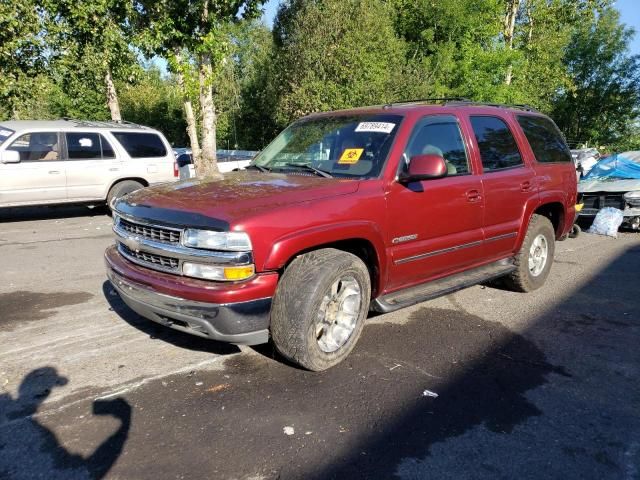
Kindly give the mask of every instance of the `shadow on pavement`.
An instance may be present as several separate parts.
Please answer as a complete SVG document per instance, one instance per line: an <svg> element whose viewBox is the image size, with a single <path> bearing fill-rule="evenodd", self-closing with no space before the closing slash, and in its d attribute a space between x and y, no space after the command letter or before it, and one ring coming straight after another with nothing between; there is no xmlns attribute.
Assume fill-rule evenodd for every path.
<svg viewBox="0 0 640 480"><path fill-rule="evenodd" d="M109 281L105 281L102 286L103 294L109 304L111 309L116 313L125 321L132 326L148 335L152 339L169 343L180 348L196 351L208 352L218 355L227 355L240 352L240 349L234 345L200 337L175 330L158 324L139 315L128 307L122 300Z"/></svg>
<svg viewBox="0 0 640 480"><path fill-rule="evenodd" d="M53 388L68 384L67 378L60 376L54 367L44 367L33 370L25 376L19 388L18 397L14 399L8 394L0 395L0 457L0 477L11 479L43 478L52 479L101 479L107 474L122 452L131 426L131 407L123 398L94 401L92 407L94 415L113 417L119 421L119 427L97 446L91 454L85 457L68 451L60 443L55 433L45 426L34 416Z"/></svg>
<svg viewBox="0 0 640 480"><path fill-rule="evenodd" d="M91 207L84 205L56 205L54 206L40 206L18 207L0 208L0 223L55 219L81 217L89 217L104 216L111 213L106 205L98 205Z"/></svg>

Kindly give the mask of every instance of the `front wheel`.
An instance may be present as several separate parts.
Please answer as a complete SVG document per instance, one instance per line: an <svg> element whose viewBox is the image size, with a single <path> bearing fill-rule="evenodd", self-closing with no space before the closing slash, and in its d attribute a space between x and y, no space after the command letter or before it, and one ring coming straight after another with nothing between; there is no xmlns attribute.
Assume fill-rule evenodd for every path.
<svg viewBox="0 0 640 480"><path fill-rule="evenodd" d="M541 288L549 274L553 261L555 249L555 233L552 224L548 218L541 215L534 214L531 218L526 235L521 248L515 259L516 270L504 279L510 289L521 292L529 292Z"/></svg>
<svg viewBox="0 0 640 480"><path fill-rule="evenodd" d="M111 187L107 196L107 203L110 208L112 207L114 201L118 199L143 187L143 186L140 182L132 180L124 180L117 183Z"/></svg>
<svg viewBox="0 0 640 480"><path fill-rule="evenodd" d="M271 314L271 335L276 348L284 357L309 370L318 371L327 369L341 362L353 349L361 333L368 312L371 289L369 271L361 259L354 255L343 251L327 248L300 255L287 267L278 285Z"/></svg>

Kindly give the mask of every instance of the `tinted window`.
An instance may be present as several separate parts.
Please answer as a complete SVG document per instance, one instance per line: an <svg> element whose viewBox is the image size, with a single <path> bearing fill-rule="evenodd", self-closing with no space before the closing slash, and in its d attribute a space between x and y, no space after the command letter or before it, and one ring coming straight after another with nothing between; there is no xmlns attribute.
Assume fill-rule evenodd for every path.
<svg viewBox="0 0 640 480"><path fill-rule="evenodd" d="M115 158L114 152L107 140L102 135L95 133L66 133L67 149L69 159L110 159Z"/></svg>
<svg viewBox="0 0 640 480"><path fill-rule="evenodd" d="M0 145L11 136L14 132L15 131L5 128L0 125Z"/></svg>
<svg viewBox="0 0 640 480"><path fill-rule="evenodd" d="M101 159L102 157L100 141L99 135L95 133L67 133L66 135L68 156L69 159Z"/></svg>
<svg viewBox="0 0 640 480"><path fill-rule="evenodd" d="M48 161L54 161L59 159L58 148L58 134L51 132L35 132L22 135L18 138L7 149L19 152L21 161L37 161L41 160Z"/></svg>
<svg viewBox="0 0 640 480"><path fill-rule="evenodd" d="M497 117L485 116L471 116L471 122L479 149L484 171L492 171L521 165L523 162L515 140L511 132L505 122Z"/></svg>
<svg viewBox="0 0 640 480"><path fill-rule="evenodd" d="M109 143L103 135L100 135L102 150L102 155L104 159L111 159L115 158L115 154L113 149Z"/></svg>
<svg viewBox="0 0 640 480"><path fill-rule="evenodd" d="M415 127L405 153L408 159L415 155L428 154L435 154L444 158L448 169L448 175L465 174L469 173L468 163L465 148L456 118L452 116L432 116L421 119Z"/></svg>
<svg viewBox="0 0 640 480"><path fill-rule="evenodd" d="M112 132L115 138L120 142L127 152L132 158L162 157L167 154L164 144L157 134L149 133Z"/></svg>
<svg viewBox="0 0 640 480"><path fill-rule="evenodd" d="M519 115L517 119L532 149L537 161L542 163L563 162L571 162L571 153L560 132L554 124L547 118L537 116Z"/></svg>

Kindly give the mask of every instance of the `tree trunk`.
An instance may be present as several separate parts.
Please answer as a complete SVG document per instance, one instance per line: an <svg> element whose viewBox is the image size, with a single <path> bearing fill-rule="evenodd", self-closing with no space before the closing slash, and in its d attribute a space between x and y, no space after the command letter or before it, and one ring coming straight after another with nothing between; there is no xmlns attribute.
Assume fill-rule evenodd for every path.
<svg viewBox="0 0 640 480"><path fill-rule="evenodd" d="M196 167L199 175L221 177L217 164L216 151L216 117L215 106L213 100L213 91L211 83L213 79L212 71L211 58L208 53L202 53L199 58L199 84L200 102L202 122L202 152L200 165Z"/></svg>
<svg viewBox="0 0 640 480"><path fill-rule="evenodd" d="M183 104L185 112L185 117L187 125L187 132L190 142L194 166L199 165L201 161L201 151L198 138L198 134L196 120L191 101L185 84L184 77L181 71L178 71L177 76L177 82L182 95ZM175 52L176 61L179 65L181 62L181 55L179 51Z"/></svg>
<svg viewBox="0 0 640 480"><path fill-rule="evenodd" d="M507 0L507 9L504 22L504 35L506 47L509 51L513 50L513 41L516 19L521 0ZM510 85L512 81L513 66L511 63L507 69L505 80L506 85Z"/></svg>
<svg viewBox="0 0 640 480"><path fill-rule="evenodd" d="M111 72L109 68L108 68L105 76L105 80L107 92L107 103L110 110L112 120L117 121L122 121L120 110L119 103L115 86L112 77Z"/></svg>

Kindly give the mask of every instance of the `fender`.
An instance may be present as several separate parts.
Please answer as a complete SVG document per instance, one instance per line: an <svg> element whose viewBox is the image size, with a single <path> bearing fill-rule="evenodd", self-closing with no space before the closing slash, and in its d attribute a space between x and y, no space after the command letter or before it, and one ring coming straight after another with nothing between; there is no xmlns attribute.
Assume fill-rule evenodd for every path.
<svg viewBox="0 0 640 480"><path fill-rule="evenodd" d="M277 270L283 268L290 259L300 252L340 241L355 240L366 240L374 247L379 270L377 291L379 291L387 274L387 256L382 233L378 224L370 221L351 221L317 226L291 233L277 239L273 244L264 263L263 270Z"/></svg>
<svg viewBox="0 0 640 480"><path fill-rule="evenodd" d="M532 216L538 208L546 204L557 203L563 205L564 211L564 216L563 225L560 226L563 234L567 233L567 223L570 222L569 229L573 223L575 205L567 209L567 197L566 192L560 191L544 191L534 198L530 198L524 206L520 230L519 230L514 252L518 252L521 248L525 238L530 220ZM558 237L558 232L555 233Z"/></svg>

